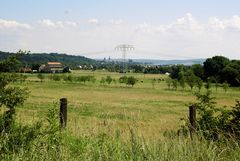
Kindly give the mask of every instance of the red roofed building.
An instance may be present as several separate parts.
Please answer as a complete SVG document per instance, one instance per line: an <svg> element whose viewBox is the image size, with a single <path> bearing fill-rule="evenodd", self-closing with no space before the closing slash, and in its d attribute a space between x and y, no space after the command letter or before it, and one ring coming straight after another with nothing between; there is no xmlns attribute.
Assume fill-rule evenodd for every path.
<svg viewBox="0 0 240 161"><path fill-rule="evenodd" d="M63 65L59 62L49 62L45 65L41 65L39 69L39 72L52 73L62 73L63 71Z"/></svg>

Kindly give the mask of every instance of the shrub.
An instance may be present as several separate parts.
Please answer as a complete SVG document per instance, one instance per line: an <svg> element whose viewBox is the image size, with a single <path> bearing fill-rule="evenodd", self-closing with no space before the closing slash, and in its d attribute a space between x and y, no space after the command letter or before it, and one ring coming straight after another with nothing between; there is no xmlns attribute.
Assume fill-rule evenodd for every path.
<svg viewBox="0 0 240 161"><path fill-rule="evenodd" d="M106 81L104 77L102 77L100 81L100 84L103 85L104 85Z"/></svg>
<svg viewBox="0 0 240 161"><path fill-rule="evenodd" d="M185 89L186 83L185 77L184 76L180 78L179 83L183 90Z"/></svg>
<svg viewBox="0 0 240 161"><path fill-rule="evenodd" d="M127 83L125 84L130 85L133 87L136 83L137 81L137 79L132 76L131 76L127 78Z"/></svg>
<svg viewBox="0 0 240 161"><path fill-rule="evenodd" d="M196 78L196 85L199 91L200 92L203 86L203 82L201 78L197 77Z"/></svg>
<svg viewBox="0 0 240 161"><path fill-rule="evenodd" d="M167 78L166 81L168 88L169 90L171 86L172 85L172 81L173 81L171 78Z"/></svg>
<svg viewBox="0 0 240 161"><path fill-rule="evenodd" d="M73 79L72 75L68 74L70 75L65 75L63 76L63 80L67 82L68 80L68 82L72 82L73 80Z"/></svg>
<svg viewBox="0 0 240 161"><path fill-rule="evenodd" d="M123 76L119 78L119 83L122 84L124 83L125 85L127 83L128 77L127 76Z"/></svg>
<svg viewBox="0 0 240 161"><path fill-rule="evenodd" d="M45 78L45 76L41 73L40 72L37 76L39 80L40 78L41 83Z"/></svg>
<svg viewBox="0 0 240 161"><path fill-rule="evenodd" d="M151 81L152 86L153 90L155 88L156 80L154 77Z"/></svg>
<svg viewBox="0 0 240 161"><path fill-rule="evenodd" d="M201 94L197 93L196 95L198 102L194 104L197 110L198 117L197 118L197 124L196 131L200 134L205 138L211 140L217 140L228 139L233 138L239 141L240 141L240 103L238 100L236 103L235 107L233 107L232 110L228 110L230 109L216 107L216 102L214 101L214 97L211 96L211 92L212 91L208 90L205 94Z"/></svg>
<svg viewBox="0 0 240 161"><path fill-rule="evenodd" d="M172 82L172 86L174 90L177 90L178 84L178 83L177 79L173 79Z"/></svg>
<svg viewBox="0 0 240 161"><path fill-rule="evenodd" d="M111 76L107 76L105 80L108 84L112 84L111 83L113 79L112 80Z"/></svg>
<svg viewBox="0 0 240 161"><path fill-rule="evenodd" d="M96 80L94 76L86 75L88 76L78 76L76 79L76 81L83 83L82 82L85 84L86 82L90 82L90 81L94 83Z"/></svg>
<svg viewBox="0 0 240 161"><path fill-rule="evenodd" d="M229 84L226 82L225 81L222 85L223 88L225 92L226 93L229 87Z"/></svg>
<svg viewBox="0 0 240 161"><path fill-rule="evenodd" d="M13 82L16 82L21 76L14 74L1 73L0 76L0 107L4 106L3 105L8 108L8 111L5 112L2 117L4 121L4 123L0 128L0 132L4 130L4 129L8 129L14 121L14 119L13 117L15 113L15 107L22 104L26 99L27 98L29 93L27 88L23 88L12 86L9 85Z"/></svg>

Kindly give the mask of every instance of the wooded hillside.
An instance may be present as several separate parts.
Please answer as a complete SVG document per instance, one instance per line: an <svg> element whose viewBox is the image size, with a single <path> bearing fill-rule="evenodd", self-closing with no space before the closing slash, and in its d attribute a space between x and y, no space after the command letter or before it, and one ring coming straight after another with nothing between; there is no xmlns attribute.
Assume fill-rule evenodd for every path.
<svg viewBox="0 0 240 161"><path fill-rule="evenodd" d="M31 67L32 65L39 64L44 64L48 62L52 62L55 61L60 62L66 66L68 66L71 68L75 68L80 65L91 65L96 64L96 61L92 59L87 58L83 56L76 56L64 54L52 53L46 54L48 53L31 53L27 54L24 54L20 55L19 59L22 63L27 65ZM4 52L0 51L0 60L3 60L9 57L10 56L14 55L17 53Z"/></svg>

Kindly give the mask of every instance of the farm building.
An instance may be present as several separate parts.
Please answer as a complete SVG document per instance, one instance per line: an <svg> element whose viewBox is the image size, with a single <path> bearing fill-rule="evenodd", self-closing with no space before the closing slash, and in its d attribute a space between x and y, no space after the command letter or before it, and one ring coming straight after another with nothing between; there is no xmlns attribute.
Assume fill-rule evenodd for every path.
<svg viewBox="0 0 240 161"><path fill-rule="evenodd" d="M24 73L32 73L32 69L28 67L23 67L21 68L20 68L19 72Z"/></svg>
<svg viewBox="0 0 240 161"><path fill-rule="evenodd" d="M63 71L63 65L59 62L49 62L45 65L41 65L39 69L39 72L50 73L62 73Z"/></svg>

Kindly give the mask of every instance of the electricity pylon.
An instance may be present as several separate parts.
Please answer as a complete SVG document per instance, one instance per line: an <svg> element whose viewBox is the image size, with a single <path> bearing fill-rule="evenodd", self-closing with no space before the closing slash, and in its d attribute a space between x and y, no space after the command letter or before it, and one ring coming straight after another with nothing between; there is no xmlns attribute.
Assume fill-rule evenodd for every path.
<svg viewBox="0 0 240 161"><path fill-rule="evenodd" d="M127 61L126 57L127 55L127 51L131 51L134 50L134 46L125 44L120 44L122 45L118 45L115 49L115 50L122 51L123 63L123 64L122 68L123 66L122 71L123 73L127 73L128 71L128 65L126 61Z"/></svg>

